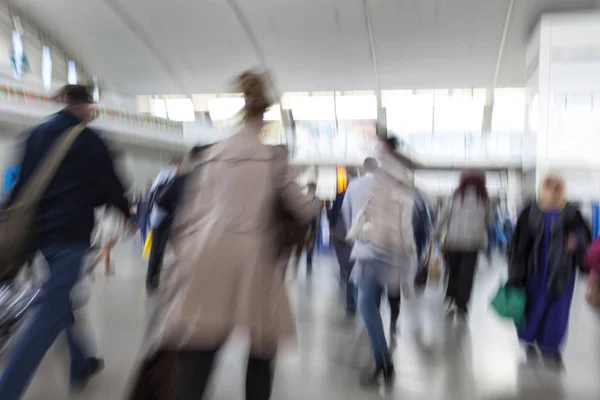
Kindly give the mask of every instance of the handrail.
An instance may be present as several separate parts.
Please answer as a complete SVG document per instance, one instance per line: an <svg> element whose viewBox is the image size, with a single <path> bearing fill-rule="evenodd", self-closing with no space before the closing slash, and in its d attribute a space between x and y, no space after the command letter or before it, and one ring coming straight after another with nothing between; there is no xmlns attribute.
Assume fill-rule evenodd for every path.
<svg viewBox="0 0 600 400"><path fill-rule="evenodd" d="M134 125L143 129L161 130L183 134L183 124L180 122L157 117L126 112L109 108L99 104L96 109L97 117L109 121L115 122L126 125ZM6 101L15 103L30 104L35 104L45 106L56 106L57 104L48 95L31 90L26 89L17 85L4 84L0 84L0 101Z"/></svg>

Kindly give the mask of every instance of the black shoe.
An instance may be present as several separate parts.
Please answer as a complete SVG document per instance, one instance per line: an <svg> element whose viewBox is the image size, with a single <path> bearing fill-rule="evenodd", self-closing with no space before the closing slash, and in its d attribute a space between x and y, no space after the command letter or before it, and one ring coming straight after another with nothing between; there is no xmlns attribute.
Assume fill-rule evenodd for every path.
<svg viewBox="0 0 600 400"><path fill-rule="evenodd" d="M70 385L72 391L82 391L87 385L92 378L98 374L104 369L105 363L103 359L99 358L89 358L86 360L87 366L87 370L86 374L82 377L72 380Z"/></svg>
<svg viewBox="0 0 600 400"><path fill-rule="evenodd" d="M380 383L380 379L383 378L385 385L389 386L393 385L395 376L395 372L393 364L386 365L382 364L377 364L374 370L367 373L360 378L360 385L367 388L370 387L378 387Z"/></svg>

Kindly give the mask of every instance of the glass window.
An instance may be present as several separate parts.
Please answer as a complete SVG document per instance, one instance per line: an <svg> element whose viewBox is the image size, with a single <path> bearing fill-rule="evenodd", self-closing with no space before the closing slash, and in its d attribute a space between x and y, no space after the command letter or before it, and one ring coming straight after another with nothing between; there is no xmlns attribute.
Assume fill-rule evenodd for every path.
<svg viewBox="0 0 600 400"><path fill-rule="evenodd" d="M167 114L169 119L175 121L181 121L190 122L195 121L195 114L193 102L190 98L172 98L166 100L166 104Z"/></svg>
<svg viewBox="0 0 600 400"><path fill-rule="evenodd" d="M18 30L13 30L12 35L13 52L12 57L12 65L15 79L22 80L22 75L24 71L23 58L24 60L24 50L21 35Z"/></svg>
<svg viewBox="0 0 600 400"><path fill-rule="evenodd" d="M434 99L434 132L438 133L451 132L459 133L474 132L481 132L483 117L485 99L482 95L477 96L469 90L456 90L451 93L436 92Z"/></svg>
<svg viewBox="0 0 600 400"><path fill-rule="evenodd" d="M245 101L243 97L225 97L221 98L213 98L208 100L208 109L210 116L213 121L221 121L230 119L234 117L245 105Z"/></svg>
<svg viewBox="0 0 600 400"><path fill-rule="evenodd" d="M51 90L52 86L52 59L51 55L50 46L44 45L42 49L42 78L45 90Z"/></svg>
<svg viewBox="0 0 600 400"><path fill-rule="evenodd" d="M335 107L338 120L377 120L377 101L375 95L348 95L342 96L338 95L335 99Z"/></svg>
<svg viewBox="0 0 600 400"><path fill-rule="evenodd" d="M164 99L154 98L150 100L150 111L151 115L157 117L167 119L167 112L166 103Z"/></svg>
<svg viewBox="0 0 600 400"><path fill-rule="evenodd" d="M294 96L290 99L293 116L295 120L312 121L333 121L335 118L335 108L333 95L329 96L325 94L320 96Z"/></svg>
<svg viewBox="0 0 600 400"><path fill-rule="evenodd" d="M383 94L383 102L386 109L386 114L388 131L392 131L402 137L412 133L431 133L433 128L433 92L423 92L413 94L413 91L385 91Z"/></svg>
<svg viewBox="0 0 600 400"><path fill-rule="evenodd" d="M74 61L73 60L69 60L67 65L68 71L68 79L67 79L69 84L77 84L78 82L78 75L76 65Z"/></svg>
<svg viewBox="0 0 600 400"><path fill-rule="evenodd" d="M526 96L524 88L507 88L505 89L496 89L494 93L494 104L492 114L492 121L491 125L492 131L509 132L524 132L525 128Z"/></svg>
<svg viewBox="0 0 600 400"><path fill-rule="evenodd" d="M93 79L93 92L92 94L94 102L99 102L100 98L100 92L98 80L98 79L96 75Z"/></svg>

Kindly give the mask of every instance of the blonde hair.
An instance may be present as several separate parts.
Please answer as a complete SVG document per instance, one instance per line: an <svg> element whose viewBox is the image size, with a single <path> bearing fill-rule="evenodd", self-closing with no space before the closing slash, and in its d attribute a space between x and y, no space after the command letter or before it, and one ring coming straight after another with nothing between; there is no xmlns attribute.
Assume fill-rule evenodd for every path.
<svg viewBox="0 0 600 400"><path fill-rule="evenodd" d="M241 73L236 80L236 86L238 91L244 94L245 104L243 111L245 120L263 116L263 115L272 104L269 98L267 88L265 74L254 70L248 70Z"/></svg>
<svg viewBox="0 0 600 400"><path fill-rule="evenodd" d="M564 180L561 176L554 174L547 174L542 180L538 188L539 192L539 203L542 208L562 208L566 205L567 201L566 194L566 184ZM546 189L550 189L551 186L558 189L560 198L557 204L551 204L556 200L547 198L547 193Z"/></svg>

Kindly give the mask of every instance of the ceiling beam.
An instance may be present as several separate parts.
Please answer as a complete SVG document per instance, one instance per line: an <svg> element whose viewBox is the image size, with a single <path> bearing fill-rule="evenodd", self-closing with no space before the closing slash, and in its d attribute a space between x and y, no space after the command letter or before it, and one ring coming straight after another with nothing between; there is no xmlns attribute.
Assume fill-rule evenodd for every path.
<svg viewBox="0 0 600 400"><path fill-rule="evenodd" d="M365 20L365 25L368 33L371 56L371 59L373 67L375 83L375 89L377 101L378 108L381 108L382 104L381 99L381 88L380 79L377 60L375 44L373 32L372 27L372 19L371 10L369 4L369 0L363 0L363 4Z"/></svg>
<svg viewBox="0 0 600 400"><path fill-rule="evenodd" d="M512 16L515 0L510 0L506 14L502 33L498 49L491 87L487 92L486 97L486 103L484 107L484 112L482 124L482 132L491 132L491 125L494 103L494 91L497 86L506 40Z"/></svg>
<svg viewBox="0 0 600 400"><path fill-rule="evenodd" d="M175 69L168 59L154 43L145 30L142 25L135 20L126 9L121 6L118 1L112 0L101 0L123 23L146 47L156 58L170 76L181 92L181 93L191 97L191 93L187 90L185 83L179 77Z"/></svg>

